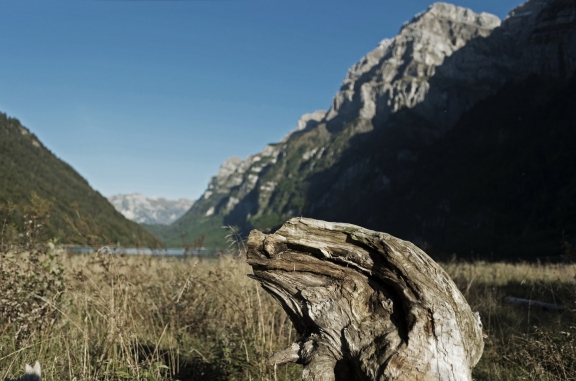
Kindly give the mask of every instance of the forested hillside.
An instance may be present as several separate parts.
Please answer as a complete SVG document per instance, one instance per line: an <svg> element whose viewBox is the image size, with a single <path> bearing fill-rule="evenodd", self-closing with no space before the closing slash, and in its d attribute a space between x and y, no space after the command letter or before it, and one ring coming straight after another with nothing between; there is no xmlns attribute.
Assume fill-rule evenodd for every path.
<svg viewBox="0 0 576 381"><path fill-rule="evenodd" d="M10 220L17 224L21 222L24 212L30 205L34 193L41 199L52 204L46 234L51 237L60 237L62 243L102 243L126 245L157 246L159 240L137 224L124 218L101 194L91 188L87 181L70 166L51 153L37 138L16 119L0 112L0 204L12 203L16 209Z"/></svg>

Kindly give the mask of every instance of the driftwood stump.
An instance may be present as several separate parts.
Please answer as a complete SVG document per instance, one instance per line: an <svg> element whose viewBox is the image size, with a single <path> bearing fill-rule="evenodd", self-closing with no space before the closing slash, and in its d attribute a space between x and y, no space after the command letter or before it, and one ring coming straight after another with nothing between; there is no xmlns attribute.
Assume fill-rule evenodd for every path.
<svg viewBox="0 0 576 381"><path fill-rule="evenodd" d="M267 235L255 230L251 232L248 241L248 262L253 268L253 277L280 302L298 331L302 340L269 358L272 364L295 362L303 364L303 380L310 381L346 380L413 381L454 380L471 381L471 370L480 358L483 350L482 326L478 314L472 312L464 297L441 267L415 245L392 236L348 224L332 223L304 218L293 218L284 224L276 233Z"/></svg>

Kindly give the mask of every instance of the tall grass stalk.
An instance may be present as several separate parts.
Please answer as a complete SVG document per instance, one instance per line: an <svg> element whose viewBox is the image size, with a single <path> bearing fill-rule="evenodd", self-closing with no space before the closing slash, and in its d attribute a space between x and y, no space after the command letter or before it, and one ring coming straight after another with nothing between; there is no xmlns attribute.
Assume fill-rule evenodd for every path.
<svg viewBox="0 0 576 381"><path fill-rule="evenodd" d="M65 303L58 308L59 322L48 330L36 330L18 343L11 338L15 329L8 324L0 324L0 377L14 376L20 373L24 363L38 359L43 366L44 380L116 380L125 379L150 380L173 379L201 380L216 379L259 380L274 379L274 370L266 364L267 356L288 345L294 334L285 314L276 303L260 291L258 284L245 276L251 271L242 261L228 256L210 259L195 258L183 260L172 257L151 257L115 255L103 250L91 255L63 255L67 283ZM298 372L297 367L278 368L277 379L293 379Z"/></svg>

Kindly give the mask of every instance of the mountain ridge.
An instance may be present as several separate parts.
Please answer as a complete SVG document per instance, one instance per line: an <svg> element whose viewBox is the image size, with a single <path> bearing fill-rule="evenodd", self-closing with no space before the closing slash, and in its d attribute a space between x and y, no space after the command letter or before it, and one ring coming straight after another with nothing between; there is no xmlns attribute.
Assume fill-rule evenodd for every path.
<svg viewBox="0 0 576 381"><path fill-rule="evenodd" d="M403 25L396 38L384 40L348 71L342 85L325 114L317 113L316 119L304 121L281 142L269 145L260 153L226 164L226 170L213 178L205 194L183 217L161 234L166 239L172 239L179 230L193 234L207 233L212 242L222 242L223 233L217 233L213 226L230 225L246 233L251 229L270 230L279 225L286 219L297 215L355 223L377 230L389 229L377 216L386 212L385 202L375 211L370 200L392 200L397 189L403 187L415 171L420 154L454 127L463 115L482 100L493 96L510 81L522 82L532 74L562 79L574 72L576 45L574 2L563 0L531 0L512 10L505 20L500 21L497 17L444 3L436 3ZM430 239L404 231L402 237L423 242ZM443 248L441 243L439 249L451 250L447 242Z"/></svg>
<svg viewBox="0 0 576 381"><path fill-rule="evenodd" d="M16 220L21 219L25 209L31 207L32 194L36 194L39 198L52 203L52 210L45 234L50 238L60 237L60 243L87 244L118 244L122 246L159 246L159 240L139 225L126 219L112 207L102 195L90 187L89 183L68 164L58 158L31 132L16 119L0 112L0 187L0 204L11 203L17 209L12 223L17 224Z"/></svg>
<svg viewBox="0 0 576 381"><path fill-rule="evenodd" d="M128 219L141 224L149 224L168 225L176 220L184 214L194 203L194 201L182 198L177 200L173 200L160 197L147 197L139 193L131 193L129 194L119 194L107 197L108 201L121 213Z"/></svg>

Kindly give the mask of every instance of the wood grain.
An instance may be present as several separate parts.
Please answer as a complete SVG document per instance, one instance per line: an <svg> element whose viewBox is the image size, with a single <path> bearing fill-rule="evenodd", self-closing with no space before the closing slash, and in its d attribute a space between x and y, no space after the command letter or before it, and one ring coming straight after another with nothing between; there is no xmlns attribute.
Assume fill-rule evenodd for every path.
<svg viewBox="0 0 576 381"><path fill-rule="evenodd" d="M471 370L481 357L483 349L482 328L479 315L472 312L464 297L441 267L415 245L387 234L373 231L353 225L327 222L304 218L293 218L284 224L276 233L267 235L255 230L249 235L247 259L253 270L253 277L261 283L262 287L279 301L289 316L300 336L300 340L270 358L271 363L297 362L304 365L303 381L371 380L402 381L416 380L427 381L472 381Z"/></svg>

